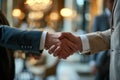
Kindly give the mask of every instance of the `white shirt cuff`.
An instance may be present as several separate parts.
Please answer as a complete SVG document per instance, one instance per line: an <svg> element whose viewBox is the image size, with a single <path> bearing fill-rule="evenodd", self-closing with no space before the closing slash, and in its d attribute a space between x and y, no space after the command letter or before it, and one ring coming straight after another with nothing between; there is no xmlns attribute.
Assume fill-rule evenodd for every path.
<svg viewBox="0 0 120 80"><path fill-rule="evenodd" d="M44 49L46 37L47 31L43 31L40 42L40 50L43 50Z"/></svg>
<svg viewBox="0 0 120 80"><path fill-rule="evenodd" d="M86 35L80 35L81 41L82 41L83 51L82 50L81 54L84 54L90 51L90 47L88 39Z"/></svg>

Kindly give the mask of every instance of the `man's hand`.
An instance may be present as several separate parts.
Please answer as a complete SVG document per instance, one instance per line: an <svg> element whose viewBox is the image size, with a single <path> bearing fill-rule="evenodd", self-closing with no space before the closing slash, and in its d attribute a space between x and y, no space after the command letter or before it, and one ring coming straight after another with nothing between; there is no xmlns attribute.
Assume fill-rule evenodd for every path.
<svg viewBox="0 0 120 80"><path fill-rule="evenodd" d="M60 44L61 43L59 39L58 38L60 37L61 33L54 33L56 34L47 33L46 37L45 46L46 51L47 50L53 45Z"/></svg>
<svg viewBox="0 0 120 80"><path fill-rule="evenodd" d="M58 56L58 58L62 58L65 59L71 55L75 52L78 51L78 48L76 44L74 44L70 41L64 38L65 39L62 39L60 44L55 45L51 46L50 50L49 48L49 53L53 53L54 56Z"/></svg>
<svg viewBox="0 0 120 80"><path fill-rule="evenodd" d="M60 39L58 39L64 37L62 33L62 36L61 33L54 33L56 34L47 33L45 44L45 49L49 50L49 53L52 54L53 52L53 55L58 57L61 58L65 59L69 56L73 54L74 52L78 51L78 46L66 38Z"/></svg>
<svg viewBox="0 0 120 80"><path fill-rule="evenodd" d="M76 44L80 52L81 50L82 52L82 43L80 37L81 36L76 36L69 32L64 32L60 34L62 35L58 38L61 40L65 38L72 42L72 43Z"/></svg>

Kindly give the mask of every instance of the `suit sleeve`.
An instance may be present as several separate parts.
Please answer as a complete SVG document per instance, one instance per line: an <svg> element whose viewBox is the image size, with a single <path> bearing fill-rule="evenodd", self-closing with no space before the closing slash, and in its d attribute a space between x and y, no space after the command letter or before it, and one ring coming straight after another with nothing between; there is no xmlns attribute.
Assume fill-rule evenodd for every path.
<svg viewBox="0 0 120 80"><path fill-rule="evenodd" d="M90 48L90 52L85 54L93 54L98 52L101 51L110 49L110 40L111 30L110 29L102 32L96 32L87 34L87 35L89 42Z"/></svg>
<svg viewBox="0 0 120 80"><path fill-rule="evenodd" d="M42 31L25 31L19 30L15 28L10 28L10 27L5 25L1 25L0 28L0 45L7 48L15 49L20 50L35 51L41 51L39 50L40 48L40 38L41 40Z"/></svg>

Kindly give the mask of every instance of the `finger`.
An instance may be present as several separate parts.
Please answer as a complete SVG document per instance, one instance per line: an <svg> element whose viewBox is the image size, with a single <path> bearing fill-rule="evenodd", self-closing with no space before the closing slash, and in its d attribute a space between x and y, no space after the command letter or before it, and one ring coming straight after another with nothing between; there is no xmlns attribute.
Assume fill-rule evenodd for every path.
<svg viewBox="0 0 120 80"><path fill-rule="evenodd" d="M60 46L56 46L58 47L54 50L53 55L54 56L56 57L56 55L57 57L59 52L60 54L61 48Z"/></svg>
<svg viewBox="0 0 120 80"><path fill-rule="evenodd" d="M54 56L59 56L59 55L62 55L60 57L64 58L63 57L65 58L65 57L68 57L70 55L73 54L74 52L77 51L78 49L77 49L76 45L71 42L69 40L66 39L63 39L61 40L61 44L60 47L55 50L54 51L53 53L54 53ZM62 50L64 53L61 53L59 50ZM58 50L58 49L60 49Z"/></svg>
<svg viewBox="0 0 120 80"><path fill-rule="evenodd" d="M60 41L61 40L64 39L64 33L60 33L62 34L58 37Z"/></svg>
<svg viewBox="0 0 120 80"><path fill-rule="evenodd" d="M62 43L66 43L63 45L66 46L66 51L70 53L70 52L74 52L78 50L78 48L76 44L74 44L68 40L66 39L61 40Z"/></svg>
<svg viewBox="0 0 120 80"><path fill-rule="evenodd" d="M67 57L68 57L73 54L73 53L77 51L77 49L73 49L71 50L70 46L71 47L71 45L67 46L69 45L64 45L65 48L62 49L60 53L56 54L60 56L58 57L64 58L62 59L67 59ZM72 48L74 48L74 46L72 46ZM62 45L62 47L63 47L63 46Z"/></svg>
<svg viewBox="0 0 120 80"><path fill-rule="evenodd" d="M61 40L65 38L65 36L69 33L67 32L62 32L60 37L58 38Z"/></svg>
<svg viewBox="0 0 120 80"><path fill-rule="evenodd" d="M69 56L75 52L77 50L75 49L74 51L69 47L73 45L69 44L72 42L66 42L69 40L65 39L64 39L60 42L62 42L61 47L62 48L61 52L57 53L55 52L57 56L64 58L68 57ZM71 47L74 48L74 47L75 46Z"/></svg>
<svg viewBox="0 0 120 80"><path fill-rule="evenodd" d="M56 51L54 52L55 56L61 57L62 58L66 55L71 55L68 53L71 53L68 47L66 46L68 45L63 44L59 46L61 47L59 48L61 48L59 52L56 48Z"/></svg>
<svg viewBox="0 0 120 80"><path fill-rule="evenodd" d="M73 53L77 51L78 51L78 47L74 44L73 43L69 43L68 46L69 49L71 53Z"/></svg>
<svg viewBox="0 0 120 80"><path fill-rule="evenodd" d="M56 54L58 55L58 57L65 59L71 55L72 53L71 52L66 50L68 48L64 49L63 48L60 52L60 53Z"/></svg>
<svg viewBox="0 0 120 80"><path fill-rule="evenodd" d="M71 33L67 32L65 32L61 33L61 36L59 38L60 40L66 37L66 38L71 39L68 37L71 37Z"/></svg>
<svg viewBox="0 0 120 80"><path fill-rule="evenodd" d="M66 59L66 56L68 56L65 51L61 51L58 57L60 59Z"/></svg>
<svg viewBox="0 0 120 80"><path fill-rule="evenodd" d="M65 59L66 55L68 54L65 49L64 47L63 49L61 49L57 54L56 52L56 56L60 59Z"/></svg>
<svg viewBox="0 0 120 80"><path fill-rule="evenodd" d="M74 51L79 50L78 46L76 45L78 44L73 43L69 41L68 41L70 49L72 49Z"/></svg>
<svg viewBox="0 0 120 80"><path fill-rule="evenodd" d="M67 52L65 48L62 46L63 47L58 47L60 48L56 49L53 55L55 56L59 56L57 57L60 58L61 60L61 58L65 59L67 55L68 57L70 54L69 53L71 52Z"/></svg>
<svg viewBox="0 0 120 80"><path fill-rule="evenodd" d="M49 49L48 51L51 55L53 53L57 46L56 45L52 45Z"/></svg>
<svg viewBox="0 0 120 80"><path fill-rule="evenodd" d="M66 54L66 52L64 51L58 56L61 57L63 59L67 59L70 55L71 54Z"/></svg>

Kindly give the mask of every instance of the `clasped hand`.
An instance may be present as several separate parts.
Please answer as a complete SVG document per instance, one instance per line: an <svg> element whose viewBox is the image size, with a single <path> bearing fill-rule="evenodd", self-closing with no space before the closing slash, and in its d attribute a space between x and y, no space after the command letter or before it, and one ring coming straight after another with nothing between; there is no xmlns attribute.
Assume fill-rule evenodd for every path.
<svg viewBox="0 0 120 80"><path fill-rule="evenodd" d="M45 44L45 49L48 50L49 53L52 54L53 54L53 56L57 57L61 59L61 58L64 59L65 59L77 51L82 51L82 47L81 40L79 36L76 36L71 33L67 32L64 32L60 33L54 33L56 34L47 33Z"/></svg>

